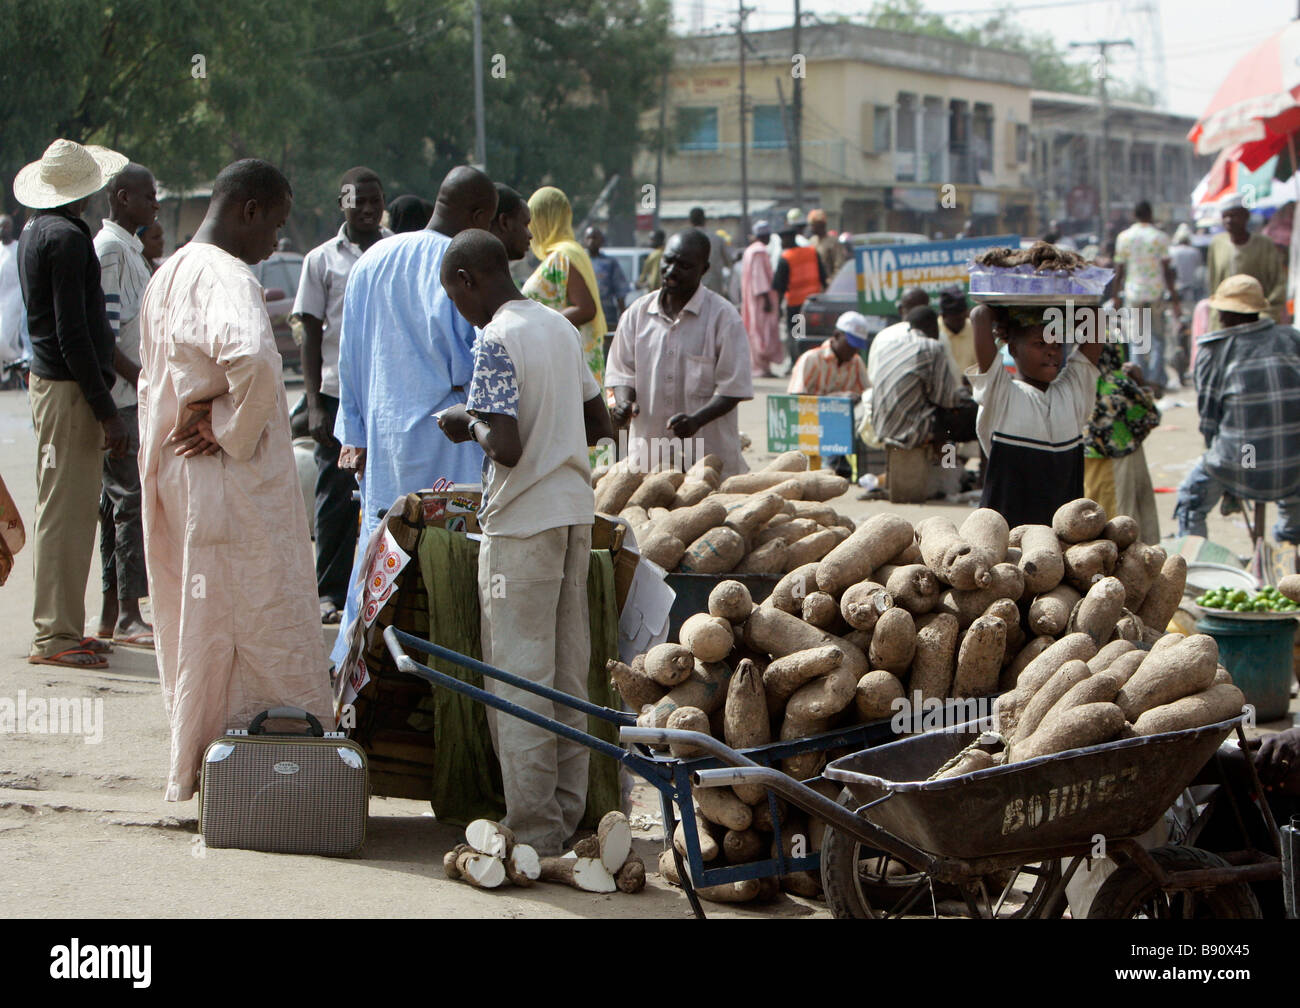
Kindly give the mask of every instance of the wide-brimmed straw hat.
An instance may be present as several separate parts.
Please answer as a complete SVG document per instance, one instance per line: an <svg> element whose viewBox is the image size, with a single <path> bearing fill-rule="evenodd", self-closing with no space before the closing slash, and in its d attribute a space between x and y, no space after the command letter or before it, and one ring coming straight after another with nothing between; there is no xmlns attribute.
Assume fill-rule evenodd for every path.
<svg viewBox="0 0 1300 1008"><path fill-rule="evenodd" d="M31 209L46 209L68 204L95 193L105 185L108 179L127 165L129 161L127 157L109 149L91 145L85 146L66 139L59 139L51 143L40 160L27 165L17 173L13 187L18 202Z"/></svg>
<svg viewBox="0 0 1300 1008"><path fill-rule="evenodd" d="M1216 311L1243 314L1256 314L1269 311L1269 305L1260 281L1254 277L1246 274L1236 274L1223 280L1209 300L1210 307Z"/></svg>

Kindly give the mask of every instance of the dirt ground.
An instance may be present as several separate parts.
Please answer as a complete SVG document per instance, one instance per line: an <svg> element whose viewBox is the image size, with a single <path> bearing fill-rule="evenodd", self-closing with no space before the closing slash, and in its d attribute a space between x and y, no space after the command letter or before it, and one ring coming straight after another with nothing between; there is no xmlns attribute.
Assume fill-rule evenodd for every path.
<svg viewBox="0 0 1300 1008"><path fill-rule="evenodd" d="M654 874L642 895L592 896L552 885L484 892L443 878L440 856L459 839L459 831L435 821L426 803L374 797L364 856L345 860L204 849L196 832L196 801L170 805L162 801L169 740L152 653L117 647L105 672L81 672L25 663L31 635L32 575L30 549L21 554L8 584L0 592L0 697L92 698L103 701L102 739L21 733L0 738L0 917L230 917L250 915L296 917L688 917L685 896ZM29 524L33 515L36 453L25 392L1 392L0 397L0 473ZM1201 448L1191 392L1174 393L1165 403L1165 423L1148 438L1147 453L1156 487L1176 487ZM714 917L827 916L825 905L786 897L755 911L706 904ZM784 381L762 380L755 400L741 408L741 426L759 448L765 448L765 392L784 392ZM1240 518L1227 519L1211 517L1211 538L1243 554L1250 542ZM855 489L834 505L856 520L890 507L886 503L857 501ZM658 826L637 832L636 848L652 870L662 843ZM634 791L634 810L647 820L659 818L657 796L644 784ZM943 510L959 515L974 505L939 504L895 508L911 520ZM1173 493L1157 493L1162 534L1172 533ZM87 620L97 619L100 598L97 566L87 585ZM761 464L767 453L753 451L750 464Z"/></svg>

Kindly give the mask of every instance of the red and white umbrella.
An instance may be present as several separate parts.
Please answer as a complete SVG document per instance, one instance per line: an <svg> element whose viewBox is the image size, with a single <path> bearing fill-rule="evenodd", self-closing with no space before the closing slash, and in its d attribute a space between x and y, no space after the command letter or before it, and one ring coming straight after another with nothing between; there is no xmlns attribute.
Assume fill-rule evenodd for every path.
<svg viewBox="0 0 1300 1008"><path fill-rule="evenodd" d="M1300 128L1300 21L1294 21L1254 49L1235 65L1188 136L1198 154L1210 154L1233 147L1233 159L1253 170L1286 147L1289 137Z"/></svg>

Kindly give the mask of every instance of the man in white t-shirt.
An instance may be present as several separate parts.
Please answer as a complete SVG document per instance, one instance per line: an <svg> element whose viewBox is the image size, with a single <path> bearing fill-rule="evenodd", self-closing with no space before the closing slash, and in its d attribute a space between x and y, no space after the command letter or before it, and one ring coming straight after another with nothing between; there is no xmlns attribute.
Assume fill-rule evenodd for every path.
<svg viewBox="0 0 1300 1008"><path fill-rule="evenodd" d="M478 557L482 647L485 662L573 696L585 698L590 654L587 579L594 508L588 447L613 434L600 386L584 361L579 333L562 315L522 295L511 278L505 246L486 230L461 232L448 247L440 271L442 285L464 319L480 329L467 403L442 412L439 425L452 442L476 441L485 452L484 499L478 518L484 534ZM507 809L504 825L543 855L562 853L576 829L586 806L587 749L516 718L488 712L493 741L501 766ZM487 687L499 697L582 730L587 716L492 680Z"/></svg>

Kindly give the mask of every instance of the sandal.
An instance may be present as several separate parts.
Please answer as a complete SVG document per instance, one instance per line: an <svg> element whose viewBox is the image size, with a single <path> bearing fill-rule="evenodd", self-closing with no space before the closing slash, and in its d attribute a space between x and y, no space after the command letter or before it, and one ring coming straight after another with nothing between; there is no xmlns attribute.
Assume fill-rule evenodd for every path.
<svg viewBox="0 0 1300 1008"><path fill-rule="evenodd" d="M50 665L68 668L97 669L108 667L108 660L101 655L93 653L90 649L74 648L48 656L33 655L28 657L28 663L36 665ZM73 659L68 656L85 656L88 660L82 661Z"/></svg>
<svg viewBox="0 0 1300 1008"><path fill-rule="evenodd" d="M112 639L114 643L126 646L151 650L155 649L154 635L151 629L134 634L125 636L114 636Z"/></svg>
<svg viewBox="0 0 1300 1008"><path fill-rule="evenodd" d="M324 625L336 625L341 623L342 613L330 600L324 600L319 603L321 623Z"/></svg>
<svg viewBox="0 0 1300 1008"><path fill-rule="evenodd" d="M107 640L94 637L84 637L78 646L94 654L106 654L111 653L113 649L111 643Z"/></svg>

